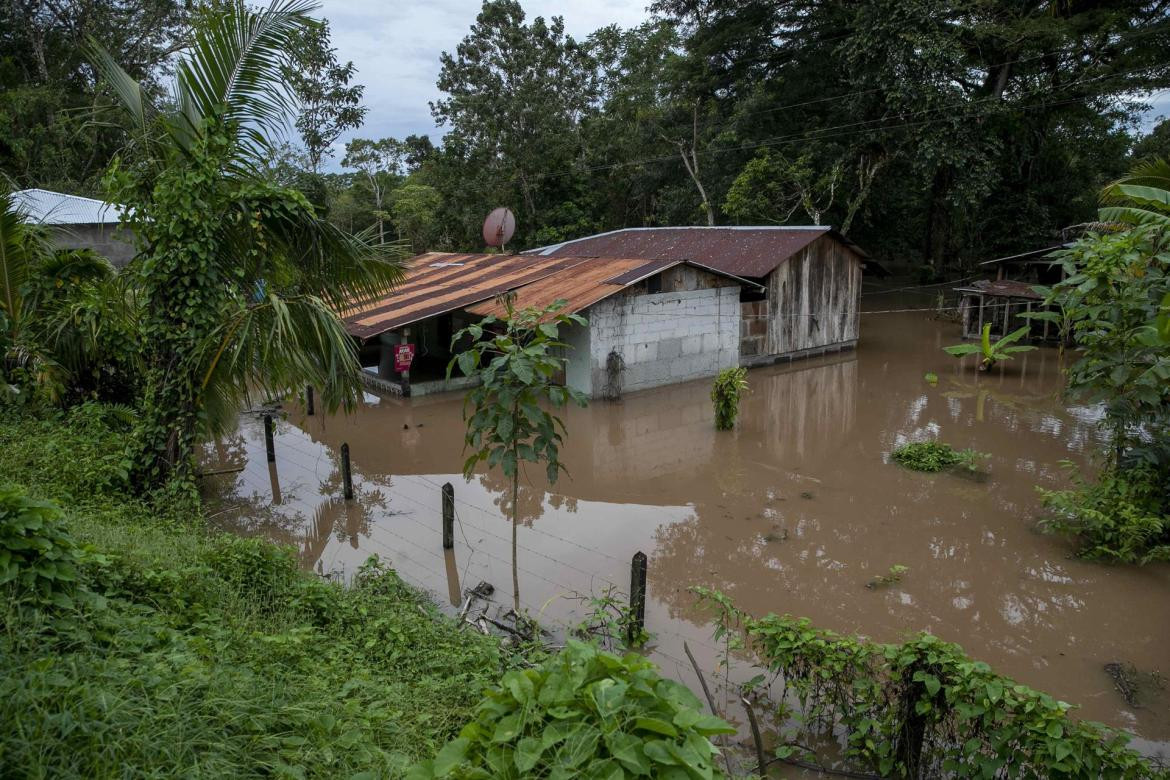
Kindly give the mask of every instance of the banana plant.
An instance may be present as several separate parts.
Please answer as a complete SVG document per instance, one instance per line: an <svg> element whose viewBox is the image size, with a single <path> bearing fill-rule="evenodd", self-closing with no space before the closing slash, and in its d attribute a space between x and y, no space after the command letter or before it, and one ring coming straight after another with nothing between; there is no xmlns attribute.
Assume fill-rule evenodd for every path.
<svg viewBox="0 0 1170 780"><path fill-rule="evenodd" d="M944 351L955 357L963 357L968 355L977 354L981 355L979 366L979 371L986 371L998 362L1011 359L1014 354L1034 350L1036 346L1026 345L1018 345L1014 343L1025 336L1030 331L1030 326L1025 326L1009 334L994 342L990 339L991 323L983 325L980 344L962 344L944 347Z"/></svg>

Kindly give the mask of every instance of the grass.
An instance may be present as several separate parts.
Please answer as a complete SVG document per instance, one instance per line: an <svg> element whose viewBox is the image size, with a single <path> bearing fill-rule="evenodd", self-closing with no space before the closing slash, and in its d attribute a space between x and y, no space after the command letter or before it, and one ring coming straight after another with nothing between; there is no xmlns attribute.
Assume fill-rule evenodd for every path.
<svg viewBox="0 0 1170 780"><path fill-rule="evenodd" d="M460 632L390 570L368 564L351 589L329 584L299 570L291 552L267 543L215 534L204 529L197 500L179 492L138 499L126 491L123 452L126 429L116 413L85 405L65 416L18 414L7 408L0 417L0 475L30 497L52 500L62 511L56 520L77 563L77 580L54 583L70 596L54 605L6 584L0 616L0 761L5 777L398 777L412 762L430 757L470 719L485 687L497 680L505 664L495 639Z"/></svg>

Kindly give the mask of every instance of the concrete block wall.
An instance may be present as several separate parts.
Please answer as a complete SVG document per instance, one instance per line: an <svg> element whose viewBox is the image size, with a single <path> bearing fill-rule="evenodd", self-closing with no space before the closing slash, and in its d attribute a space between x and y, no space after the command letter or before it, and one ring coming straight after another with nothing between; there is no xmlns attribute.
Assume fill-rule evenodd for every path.
<svg viewBox="0 0 1170 780"><path fill-rule="evenodd" d="M721 370L739 365L740 321L739 287L722 287L652 294L630 294L614 296L590 307L586 314L588 320L589 388L583 387L584 382L574 383L578 388L594 397L601 397L609 380L606 368L608 355L615 350L625 361L621 377L621 393L625 393L712 376ZM571 357L569 377L580 377L582 355ZM583 336L573 339L577 353L585 346Z"/></svg>

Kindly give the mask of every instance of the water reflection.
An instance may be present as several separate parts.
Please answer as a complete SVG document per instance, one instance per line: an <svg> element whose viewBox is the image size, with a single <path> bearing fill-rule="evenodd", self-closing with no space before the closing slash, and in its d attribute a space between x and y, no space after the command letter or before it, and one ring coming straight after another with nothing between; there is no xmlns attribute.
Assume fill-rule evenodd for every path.
<svg viewBox="0 0 1170 780"><path fill-rule="evenodd" d="M566 412L568 475L550 487L539 472L524 475L518 500L521 590L526 608L552 622L575 623L585 608L573 596L628 586L630 557L640 549L650 557L647 626L660 637L655 658L690 685L697 684L680 648L686 638L705 668L713 669L718 651L687 587L698 585L721 589L752 613L790 612L834 630L893 640L913 631L930 630L1011 676L1081 706L1086 716L1137 731L1152 751L1170 737L1170 701L1130 708L1118 695L1102 665L1115 661L1165 673L1170 631L1170 566L1104 567L1073 559L1066 541L1036 532L1037 486L1062 486L1061 459L1085 462L1101 447L1097 408L1063 405L1056 353L1045 349L981 376L937 349L956 340L955 326L904 315L867 318L858 352L752 371L737 431L716 434L706 382L670 387ZM204 480L225 527L296 544L306 568L352 573L371 553L385 557L407 578L458 606L467 588L489 581L510 596L510 486L499 472L462 479L461 398L428 397L371 402L350 418L308 417L293 407L276 432L280 503L276 502L258 421L245 415L235 435L207 448L208 465L239 463L245 470ZM929 435L991 454L984 480L907 472L888 462L897 443ZM456 550L441 550L441 484L456 485ZM337 450L346 441L353 454L355 501L342 502ZM901 582L881 590L864 585L896 565L909 567Z"/></svg>

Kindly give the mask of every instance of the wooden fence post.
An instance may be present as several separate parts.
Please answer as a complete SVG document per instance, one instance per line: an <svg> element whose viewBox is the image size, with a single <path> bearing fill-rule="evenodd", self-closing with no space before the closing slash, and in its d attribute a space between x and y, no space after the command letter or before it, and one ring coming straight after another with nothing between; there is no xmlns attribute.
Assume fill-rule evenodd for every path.
<svg viewBox="0 0 1170 780"><path fill-rule="evenodd" d="M442 543L443 549L453 549L454 539L453 527L454 525L454 488L450 482L443 484L441 491L442 495Z"/></svg>
<svg viewBox="0 0 1170 780"><path fill-rule="evenodd" d="M640 551L633 556L631 564L630 609L630 619L627 629L627 643L633 647L644 631L645 619L646 586L647 574L647 556Z"/></svg>
<svg viewBox="0 0 1170 780"><path fill-rule="evenodd" d="M273 423L272 416L266 413L263 417L264 431L267 461L271 463L275 462L274 438Z"/></svg>
<svg viewBox="0 0 1170 780"><path fill-rule="evenodd" d="M313 416L315 411L314 404L314 391L312 385L306 385L306 398L307 416Z"/></svg>
<svg viewBox="0 0 1170 780"><path fill-rule="evenodd" d="M340 448L342 473L344 492L344 500L353 500L353 490L350 457L350 451L348 443L343 443Z"/></svg>

